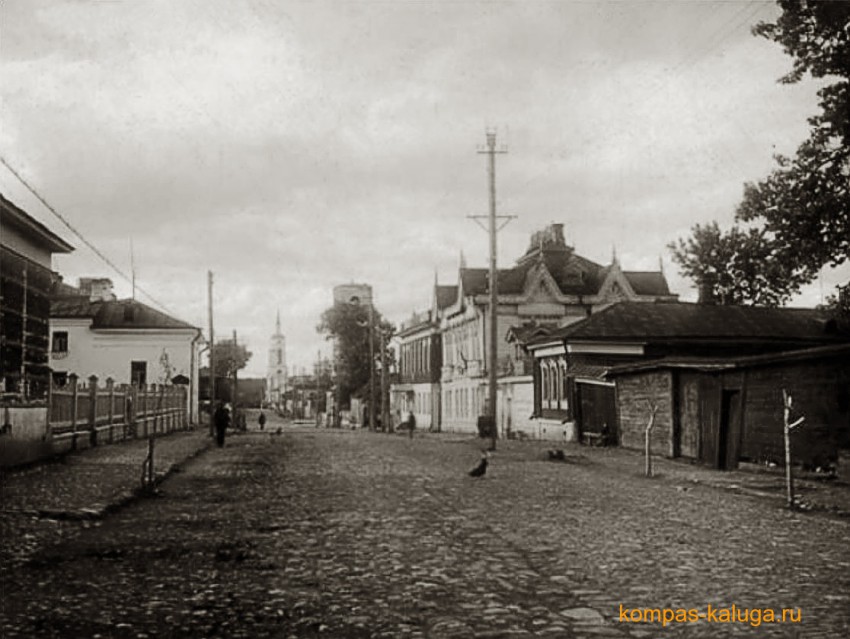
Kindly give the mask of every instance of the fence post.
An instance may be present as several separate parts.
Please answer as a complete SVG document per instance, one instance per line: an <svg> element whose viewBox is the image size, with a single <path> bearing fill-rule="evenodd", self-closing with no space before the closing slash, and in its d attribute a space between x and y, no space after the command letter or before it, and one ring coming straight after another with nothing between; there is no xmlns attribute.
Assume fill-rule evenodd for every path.
<svg viewBox="0 0 850 639"><path fill-rule="evenodd" d="M160 384L159 389L159 410L162 414L161 422L162 426L162 432L166 433L170 432L170 425L165 404L165 395L166 387L164 384Z"/></svg>
<svg viewBox="0 0 850 639"><path fill-rule="evenodd" d="M93 447L97 446L97 403L98 377L92 374L89 378L89 396L90 400L88 420L89 422L89 427L90 445Z"/></svg>
<svg viewBox="0 0 850 639"><path fill-rule="evenodd" d="M114 416L114 381L112 377L107 377L106 382L106 386L108 393L109 408L108 411L109 437L110 443L114 443L114 422L113 424Z"/></svg>
<svg viewBox="0 0 850 639"><path fill-rule="evenodd" d="M72 450L76 450L77 446L77 421L78 399L78 377L76 373L71 373L68 377L69 383L72 390L71 415L72 441Z"/></svg>
<svg viewBox="0 0 850 639"><path fill-rule="evenodd" d="M127 437L127 427L129 427L130 437L134 439L137 438L137 434L136 417L138 397L137 396L137 387L134 385L130 385L126 387L125 403L127 401L126 410L125 440Z"/></svg>

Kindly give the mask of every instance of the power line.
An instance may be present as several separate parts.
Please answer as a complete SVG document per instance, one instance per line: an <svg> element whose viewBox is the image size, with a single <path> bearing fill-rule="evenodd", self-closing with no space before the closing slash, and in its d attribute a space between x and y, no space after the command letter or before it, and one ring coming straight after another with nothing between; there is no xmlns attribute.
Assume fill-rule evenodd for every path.
<svg viewBox="0 0 850 639"><path fill-rule="evenodd" d="M174 315L174 313L150 294L135 283L135 278L128 276L79 231L42 196L28 181L24 179L16 169L12 167L2 155L0 155L0 161L21 183L25 187L55 216L95 254L100 258L120 276L126 281L133 284L134 288L146 295L149 299L163 310L170 314Z"/></svg>

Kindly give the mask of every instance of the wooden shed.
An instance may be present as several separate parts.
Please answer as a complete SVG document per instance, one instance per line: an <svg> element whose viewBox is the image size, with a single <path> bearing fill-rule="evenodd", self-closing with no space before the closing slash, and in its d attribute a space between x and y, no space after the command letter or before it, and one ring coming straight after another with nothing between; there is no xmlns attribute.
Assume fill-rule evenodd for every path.
<svg viewBox="0 0 850 639"><path fill-rule="evenodd" d="M741 461L784 464L783 418L783 389L793 397L793 419L804 415L805 424L791 436L794 462L809 467L825 467L836 462L840 448L850 448L850 343L741 358L669 358L620 366L610 370L607 376L615 382L621 446L642 449L651 404L657 406L656 425L653 431L653 451L669 456L695 459L719 469L735 469Z"/></svg>

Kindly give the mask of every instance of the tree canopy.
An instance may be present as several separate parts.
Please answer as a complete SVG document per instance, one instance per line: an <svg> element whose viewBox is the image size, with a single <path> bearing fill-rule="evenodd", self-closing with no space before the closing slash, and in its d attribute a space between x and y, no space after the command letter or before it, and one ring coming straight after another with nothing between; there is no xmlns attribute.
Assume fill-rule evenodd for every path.
<svg viewBox="0 0 850 639"><path fill-rule="evenodd" d="M239 370L244 369L253 354L246 347L235 342L231 339L218 341L214 347L214 351L216 374L217 377L231 376Z"/></svg>
<svg viewBox="0 0 850 639"><path fill-rule="evenodd" d="M753 28L753 34L778 42L794 60L792 70L779 82L796 83L808 75L824 83L818 92L820 112L807 120L812 128L809 138L801 144L793 158L777 155L775 169L760 182L744 184L744 196L736 211L737 226L722 234L716 223L692 228L692 238L668 245L683 274L693 279L702 291L710 291L709 298L725 303L765 304L774 305L784 303L804 284L813 280L824 265L838 266L847 260L850 253L850 2L841 0L777 0L783 12L775 22L761 22Z"/></svg>
<svg viewBox="0 0 850 639"><path fill-rule="evenodd" d="M342 403L347 403L353 393L369 382L370 374L369 321L369 306L354 304L336 304L323 312L317 331L330 340L336 340L337 370L337 380ZM385 355L389 367L393 360L393 353L387 346L394 333L394 326L383 318L377 310L373 310L374 346L376 373L380 364L380 348L382 336L386 348Z"/></svg>

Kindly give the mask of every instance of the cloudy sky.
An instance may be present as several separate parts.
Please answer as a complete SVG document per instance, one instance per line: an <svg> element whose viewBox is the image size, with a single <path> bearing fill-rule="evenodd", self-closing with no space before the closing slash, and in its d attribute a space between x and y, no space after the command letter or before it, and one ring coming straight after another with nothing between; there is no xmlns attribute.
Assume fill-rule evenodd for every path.
<svg viewBox="0 0 850 639"><path fill-rule="evenodd" d="M751 36L750 25L778 15L773 1L544 1L500 2L217 0L6 0L0 6L0 154L63 216L126 273L133 241L138 285L179 318L206 327L206 270L215 273L216 332L229 335L234 328L255 354L246 373L263 376L276 311L280 309L290 365L307 366L329 347L314 330L322 310L330 305L332 286L354 280L373 283L378 307L395 322L428 304L435 271L442 283L454 283L461 249L470 266L487 266L487 235L465 216L487 213L486 159L475 152L492 126L510 153L497 157L499 211L519 216L500 235L500 267L510 264L525 250L530 233L551 221L564 222L568 240L584 256L607 264L614 245L626 270L656 269L660 257L674 291L691 300L695 293L676 271L665 245L699 222L730 224L745 182L759 179L772 168L772 153L791 153L807 134L806 118L816 112L815 84L778 85L791 63L776 44ZM130 296L130 284L86 248L1 165L0 192L78 247L73 255L56 257L54 266L70 282L89 274L113 277L119 296ZM850 275L846 267L808 288L795 304L810 305Z"/></svg>

